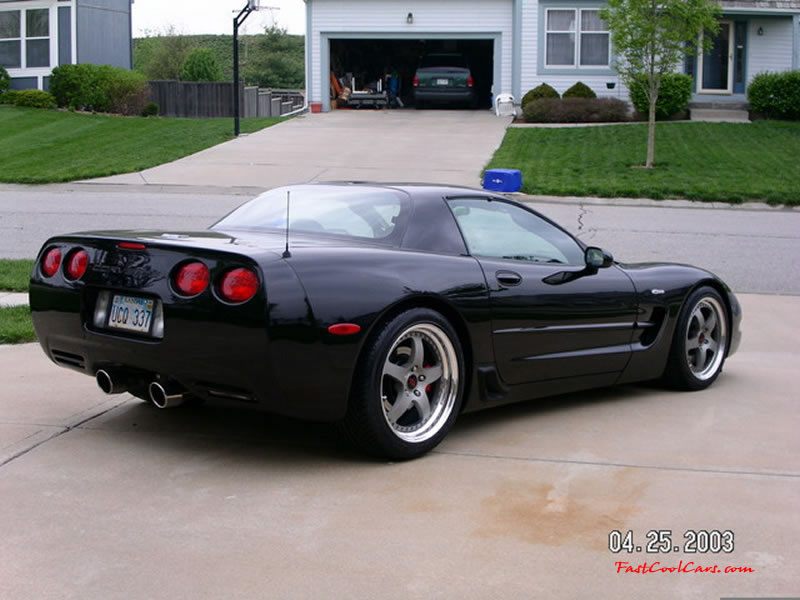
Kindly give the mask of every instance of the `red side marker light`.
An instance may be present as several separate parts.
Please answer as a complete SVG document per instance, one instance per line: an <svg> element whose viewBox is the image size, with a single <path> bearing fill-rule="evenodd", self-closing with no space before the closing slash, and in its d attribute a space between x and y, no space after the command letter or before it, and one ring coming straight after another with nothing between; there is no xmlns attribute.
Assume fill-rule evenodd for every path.
<svg viewBox="0 0 800 600"><path fill-rule="evenodd" d="M67 277L71 280L79 280L85 273L89 263L89 257L87 252L82 249L78 249L78 250L71 252L68 256L65 267Z"/></svg>
<svg viewBox="0 0 800 600"><path fill-rule="evenodd" d="M352 335L359 333L361 329L359 325L351 323L338 323L340 324L335 324L328 327L328 332L333 335L337 335L341 336Z"/></svg>
<svg viewBox="0 0 800 600"><path fill-rule="evenodd" d="M62 256L61 251L57 248L52 248L45 254L41 264L41 272L47 277L52 277L58 270L61 264Z"/></svg>
<svg viewBox="0 0 800 600"><path fill-rule="evenodd" d="M131 242L119 242L118 247L122 249L139 250L143 250L147 248L144 244Z"/></svg>
<svg viewBox="0 0 800 600"><path fill-rule="evenodd" d="M176 289L181 295L188 296L196 296L205 290L209 283L210 275L208 268L202 262L192 262L182 265L175 275L173 283Z"/></svg>
<svg viewBox="0 0 800 600"><path fill-rule="evenodd" d="M245 268L236 268L227 272L223 277L220 283L219 292L223 299L232 303L242 303L250 299L257 293L259 285L257 275L252 271Z"/></svg>

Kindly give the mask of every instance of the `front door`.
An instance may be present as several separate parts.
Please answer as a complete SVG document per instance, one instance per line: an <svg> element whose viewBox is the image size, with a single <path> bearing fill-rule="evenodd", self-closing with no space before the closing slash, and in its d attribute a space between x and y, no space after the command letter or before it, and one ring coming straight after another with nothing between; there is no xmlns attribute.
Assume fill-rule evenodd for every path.
<svg viewBox="0 0 800 600"><path fill-rule="evenodd" d="M720 31L713 37L711 48L698 56L698 93L729 94L733 93L734 51L734 34L733 23L729 21L720 21ZM702 45L702 33L700 40Z"/></svg>

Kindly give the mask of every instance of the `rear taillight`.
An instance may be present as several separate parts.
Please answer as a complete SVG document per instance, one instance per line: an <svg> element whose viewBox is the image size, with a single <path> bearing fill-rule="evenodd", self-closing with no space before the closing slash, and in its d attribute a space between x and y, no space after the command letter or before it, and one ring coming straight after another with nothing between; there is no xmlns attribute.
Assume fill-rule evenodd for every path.
<svg viewBox="0 0 800 600"><path fill-rule="evenodd" d="M173 283L176 290L180 295L187 296L196 296L205 290L209 284L210 274L208 269L202 262L190 262L181 266L175 273L173 279Z"/></svg>
<svg viewBox="0 0 800 600"><path fill-rule="evenodd" d="M78 280L84 275L87 269L89 261L88 253L82 249L77 249L68 254L65 266L65 272L68 279L73 280Z"/></svg>
<svg viewBox="0 0 800 600"><path fill-rule="evenodd" d="M470 74L467 79L467 86L469 87L473 87L474 85L474 80L472 76Z"/></svg>
<svg viewBox="0 0 800 600"><path fill-rule="evenodd" d="M252 298L258 290L259 283L257 275L251 270L244 268L236 268L227 272L220 281L219 290L220 296L226 301L232 303L242 303Z"/></svg>
<svg viewBox="0 0 800 600"><path fill-rule="evenodd" d="M52 248L46 252L41 263L41 272L47 277L52 277L58 270L61 264L62 256L60 249L56 248Z"/></svg>
<svg viewBox="0 0 800 600"><path fill-rule="evenodd" d="M419 77L415 75L413 79L413 85L414 87L418 87L419 85Z"/></svg>

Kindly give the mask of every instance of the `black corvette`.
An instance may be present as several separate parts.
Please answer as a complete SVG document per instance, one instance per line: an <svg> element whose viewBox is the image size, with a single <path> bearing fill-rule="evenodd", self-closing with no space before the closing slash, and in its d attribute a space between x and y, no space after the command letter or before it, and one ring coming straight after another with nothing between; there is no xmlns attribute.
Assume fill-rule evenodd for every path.
<svg viewBox="0 0 800 600"><path fill-rule="evenodd" d="M587 246L550 221L519 202L478 190L439 186L342 183L291 186L268 191L202 232L104 231L57 236L44 243L31 278L30 301L34 324L43 349L55 363L92 375L106 394L128 392L161 408L174 407L191 397L257 405L279 414L337 423L362 449L388 458L412 458L438 445L461 412L589 388L662 378L679 389L700 390L712 384L739 343L740 306L728 287L714 275L697 267L669 264L617 264L605 250Z"/></svg>

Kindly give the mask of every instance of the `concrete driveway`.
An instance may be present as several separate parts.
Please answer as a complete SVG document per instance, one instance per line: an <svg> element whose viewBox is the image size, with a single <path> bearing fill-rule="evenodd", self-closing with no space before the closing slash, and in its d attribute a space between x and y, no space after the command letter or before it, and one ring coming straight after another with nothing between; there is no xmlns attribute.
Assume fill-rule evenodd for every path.
<svg viewBox="0 0 800 600"><path fill-rule="evenodd" d="M46 364L39 346L0 347L4 386L0 408L0 596L3 600L186 598L453 598L653 598L788 597L800 590L800 517L800 478L796 366L800 357L792 324L800 308L799 297L743 295L746 328L743 346L714 387L702 393L677 393L646 386L632 386L524 404L463 417L439 449L421 460L400 464L377 463L341 449L322 427L219 406L158 412L134 398L102 396L90 378ZM735 547L731 554L611 554L607 548L610 531L633 531L636 544L644 545L649 530L671 530L673 543L683 545L685 530L733 530ZM618 573L617 562L675 567L682 561L696 567L745 567L752 573Z"/></svg>
<svg viewBox="0 0 800 600"><path fill-rule="evenodd" d="M419 111L410 110L375 111L338 110L322 114L306 114L269 128L214 147L177 161L138 173L92 180L98 183L138 183L174 185L253 186L270 188L291 183L315 181L351 180L416 182L420 181L475 186L480 184L480 172L501 142L511 118L499 118L489 111L437 110Z"/></svg>

